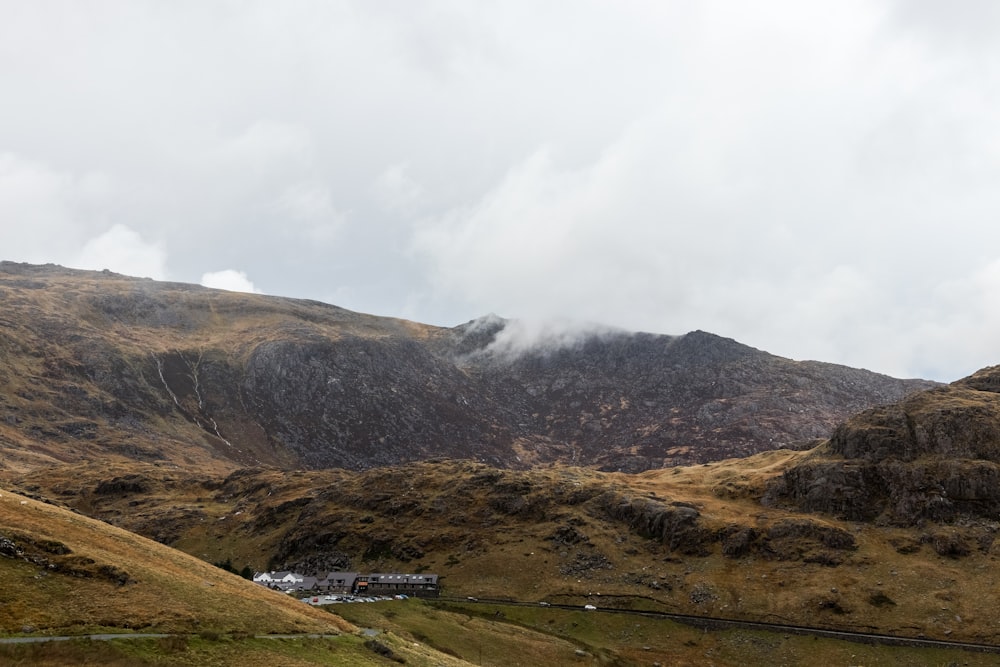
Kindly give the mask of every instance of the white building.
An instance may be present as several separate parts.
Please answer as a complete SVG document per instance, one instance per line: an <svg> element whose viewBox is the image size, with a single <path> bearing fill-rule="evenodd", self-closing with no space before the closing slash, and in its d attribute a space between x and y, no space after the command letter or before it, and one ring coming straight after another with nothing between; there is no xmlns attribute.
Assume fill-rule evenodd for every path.
<svg viewBox="0 0 1000 667"><path fill-rule="evenodd" d="M266 585L273 584L291 584L302 583L304 576L288 571L269 572L254 573L253 577L254 582Z"/></svg>

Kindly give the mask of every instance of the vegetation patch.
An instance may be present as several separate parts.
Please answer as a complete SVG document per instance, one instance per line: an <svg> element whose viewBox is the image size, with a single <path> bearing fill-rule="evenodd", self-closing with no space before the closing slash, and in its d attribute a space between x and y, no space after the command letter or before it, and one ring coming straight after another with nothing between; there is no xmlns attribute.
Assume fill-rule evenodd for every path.
<svg viewBox="0 0 1000 667"><path fill-rule="evenodd" d="M375 639L370 639L365 642L364 647L376 654L401 664L405 664L406 660L395 653L392 648Z"/></svg>
<svg viewBox="0 0 1000 667"><path fill-rule="evenodd" d="M939 531L930 534L922 535L921 541L930 544L934 551L940 556L951 558L962 558L968 556L971 552L971 548L964 536L954 531Z"/></svg>
<svg viewBox="0 0 1000 667"><path fill-rule="evenodd" d="M883 607L896 606L896 603L882 591L876 591L869 596L868 601L872 606L879 607Z"/></svg>
<svg viewBox="0 0 1000 667"><path fill-rule="evenodd" d="M49 539L38 539L16 532L9 532L5 535L0 534L0 556L20 559L43 568L45 573L59 573L76 577L104 579L120 586L135 582L127 572L113 565L96 563L92 558L73 554L72 550L61 542Z"/></svg>

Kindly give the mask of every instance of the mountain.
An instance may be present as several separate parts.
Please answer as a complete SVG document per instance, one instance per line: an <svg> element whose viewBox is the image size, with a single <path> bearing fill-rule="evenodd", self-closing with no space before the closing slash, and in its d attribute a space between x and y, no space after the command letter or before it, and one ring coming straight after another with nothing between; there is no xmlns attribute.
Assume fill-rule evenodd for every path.
<svg viewBox="0 0 1000 667"><path fill-rule="evenodd" d="M470 459L509 469L559 462L629 471L722 459L780 447L800 447L827 434L839 421L864 408L893 401L933 383L895 378L832 364L790 361L702 331L677 336L590 329L525 343L517 322L491 316L449 329L363 314L317 302L230 292L118 275L3 262L0 274L0 466L16 471L85 460L163 462L222 473L246 466L362 469L439 457Z"/></svg>
<svg viewBox="0 0 1000 667"><path fill-rule="evenodd" d="M502 403L517 415L517 450L526 460L535 457L628 472L744 456L767 450L811 445L814 439L825 437L839 421L865 407L890 401L934 384L919 380L899 380L866 371L826 363L791 361L703 331L674 336L608 331L582 334L557 346L543 345L511 351L505 336L512 324L494 320L486 330L478 322L454 329L451 336L462 343L470 337L470 329L480 337L473 351L460 358L463 368L502 396Z"/></svg>
<svg viewBox="0 0 1000 667"><path fill-rule="evenodd" d="M948 385L896 379L831 364L790 361L706 332L669 336L562 325L541 329L491 315L450 329L362 314L315 302L237 293L55 267L0 263L0 572L8 584L0 595L0 630L8 634L147 629L192 634L137 643L154 664L165 652L201 664L388 664L381 646L409 664L459 664L507 654L533 663L574 664L589 653L610 664L700 664L707 656L721 664L813 661L822 640L731 631L712 633L632 617L587 613L581 605L802 624L840 629L991 643L1000 642L990 610L995 600L996 514L1000 509L1000 366ZM239 567L438 573L444 595L551 603L504 608L450 602L350 609L359 624L384 630L375 646L340 620L252 585L207 563ZM136 664L134 648L114 647L116 663L93 645L74 643L72 660L54 648L0 647L0 662ZM325 621L340 636L267 645L251 632L320 630ZM910 656L909 663L968 661L954 651ZM853 645L831 650L828 662L857 662Z"/></svg>

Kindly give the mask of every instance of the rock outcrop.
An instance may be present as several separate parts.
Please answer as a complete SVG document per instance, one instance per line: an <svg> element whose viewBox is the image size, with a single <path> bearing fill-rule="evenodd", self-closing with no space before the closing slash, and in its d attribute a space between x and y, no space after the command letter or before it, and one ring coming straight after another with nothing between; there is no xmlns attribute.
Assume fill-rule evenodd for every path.
<svg viewBox="0 0 1000 667"><path fill-rule="evenodd" d="M775 504L787 503L808 511L821 511L854 520L875 521L897 525L914 525L926 521L952 521L963 516L993 519L1000 517L1000 366L984 369L951 385L911 395L898 403L865 410L837 427L829 441L817 449L809 460L787 471L768 491L764 502Z"/></svg>

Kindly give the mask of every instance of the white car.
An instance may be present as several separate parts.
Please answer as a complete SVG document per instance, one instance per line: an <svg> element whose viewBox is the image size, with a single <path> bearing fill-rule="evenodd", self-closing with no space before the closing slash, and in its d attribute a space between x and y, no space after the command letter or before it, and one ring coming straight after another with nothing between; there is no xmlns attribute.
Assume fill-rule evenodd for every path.
<svg viewBox="0 0 1000 667"><path fill-rule="evenodd" d="M589 604L588 604L584 606L584 610L591 611L595 610L598 608L596 606Z"/></svg>

